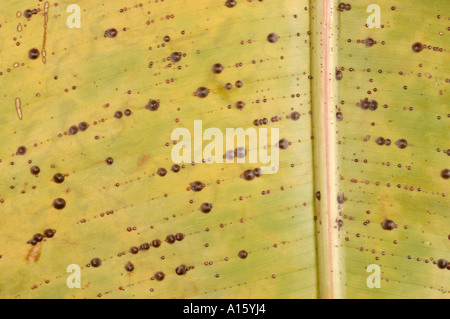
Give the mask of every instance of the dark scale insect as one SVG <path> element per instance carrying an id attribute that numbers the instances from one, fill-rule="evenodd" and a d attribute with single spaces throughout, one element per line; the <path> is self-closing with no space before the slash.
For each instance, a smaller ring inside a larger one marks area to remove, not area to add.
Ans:
<path id="1" fill-rule="evenodd" d="M 285 139 L 281 139 L 278 144 L 280 149 L 287 149 L 289 146 L 289 142 Z"/>
<path id="2" fill-rule="evenodd" d="M 170 40 L 170 36 L 166 36 L 168 35 L 164 36 L 163 40 L 165 41 L 163 42 L 169 42 Z"/>
<path id="3" fill-rule="evenodd" d="M 207 213 L 211 212 L 212 208 L 213 208 L 213 204 L 209 203 L 203 203 L 200 207 L 199 209 L 204 213 Z"/>
<path id="4" fill-rule="evenodd" d="M 339 3 L 339 9 L 340 11 L 344 11 L 345 7 L 345 3 Z"/>
<path id="5" fill-rule="evenodd" d="M 337 223 L 338 227 L 341 228 L 342 228 L 344 224 L 343 220 L 339 219 L 338 218 Z"/>
<path id="6" fill-rule="evenodd" d="M 39 57 L 40 53 L 38 49 L 34 48 L 30 49 L 28 53 L 28 57 L 33 60 L 37 59 Z"/>
<path id="7" fill-rule="evenodd" d="M 339 204 L 343 204 L 345 202 L 345 198 L 343 194 L 341 193 L 340 194 L 339 193 L 337 197 L 337 201 Z"/>
<path id="8" fill-rule="evenodd" d="M 150 244 L 148 243 L 144 243 L 140 245 L 140 249 L 145 251 L 150 249 Z"/>
<path id="9" fill-rule="evenodd" d="M 24 16 L 28 19 L 30 19 L 32 16 L 33 15 L 32 10 L 28 9 L 26 10 L 25 10 L 23 14 L 24 14 Z"/>
<path id="10" fill-rule="evenodd" d="M 164 168 L 160 168 L 157 170 L 157 174 L 162 177 L 166 175 L 167 174 L 167 170 Z"/>
<path id="11" fill-rule="evenodd" d="M 58 173 L 53 176 L 53 181 L 58 184 L 60 184 L 64 182 L 65 178 L 66 177 L 62 174 Z"/>
<path id="12" fill-rule="evenodd" d="M 176 239 L 176 237 L 175 236 L 171 234 L 172 235 L 168 235 L 165 240 L 167 243 L 171 244 L 175 243 Z"/>
<path id="13" fill-rule="evenodd" d="M 183 275 L 185 275 L 188 270 L 189 269 L 185 266 L 187 265 L 182 265 L 178 266 L 175 270 L 176 274 L 180 276 Z"/>
<path id="14" fill-rule="evenodd" d="M 38 233 L 39 234 L 35 234 L 33 237 L 33 239 L 37 242 L 41 242 L 44 238 L 44 236 L 42 234 Z"/>
<path id="15" fill-rule="evenodd" d="M 243 174 L 243 178 L 248 181 L 250 181 L 254 179 L 255 177 L 254 171 L 252 170 L 246 170 Z"/>
<path id="16" fill-rule="evenodd" d="M 200 98 L 206 98 L 208 96 L 209 92 L 209 90 L 207 88 L 203 87 L 199 87 L 196 92 L 196 96 Z"/>
<path id="17" fill-rule="evenodd" d="M 337 120 L 343 120 L 343 113 L 339 112 L 337 112 L 336 115 Z"/>
<path id="18" fill-rule="evenodd" d="M 97 268 L 101 266 L 102 262 L 103 261 L 99 258 L 93 258 L 90 262 L 91 266 L 95 268 Z"/>
<path id="19" fill-rule="evenodd" d="M 343 77 L 343 72 L 339 70 L 336 70 L 336 72 L 335 77 L 337 81 L 338 79 L 338 81 L 342 79 Z"/>
<path id="20" fill-rule="evenodd" d="M 448 264 L 447 260 L 443 259 L 439 259 L 437 263 L 438 268 L 442 269 L 446 269 L 448 265 Z"/>
<path id="21" fill-rule="evenodd" d="M 179 62 L 181 60 L 182 56 L 181 52 L 173 52 L 170 57 L 170 60 L 174 62 Z"/>
<path id="22" fill-rule="evenodd" d="M 61 198 L 58 198 L 53 201 L 53 207 L 58 210 L 60 210 L 64 209 L 66 205 L 66 201 L 65 200 Z"/>
<path id="23" fill-rule="evenodd" d="M 375 40 L 374 40 L 371 38 L 367 38 L 364 42 L 366 46 L 367 47 L 371 47 L 376 43 Z"/>
<path id="24" fill-rule="evenodd" d="M 86 131 L 89 126 L 86 122 L 83 122 L 79 123 L 78 127 L 81 132 L 82 132 Z"/>
<path id="25" fill-rule="evenodd" d="M 112 157 L 108 157 L 105 161 L 108 165 L 112 165 L 114 163 L 114 159 Z"/>
<path id="26" fill-rule="evenodd" d="M 121 119 L 123 117 L 123 113 L 121 111 L 117 111 L 116 113 L 115 111 L 114 117 L 117 119 Z"/>
<path id="27" fill-rule="evenodd" d="M 449 179 L 450 177 L 450 170 L 448 169 L 443 169 L 441 172 L 441 177 L 445 179 Z"/>
<path id="28" fill-rule="evenodd" d="M 346 11 L 350 11 L 352 7 L 351 4 L 345 4 L 345 9 Z"/>
<path id="29" fill-rule="evenodd" d="M 237 4 L 238 3 L 234 0 L 228 0 L 225 2 L 225 6 L 229 8 L 232 8 L 236 6 Z"/>
<path id="30" fill-rule="evenodd" d="M 243 86 L 243 82 L 239 80 L 235 82 L 235 86 L 238 88 L 242 88 Z"/>
<path id="31" fill-rule="evenodd" d="M 387 219 L 383 221 L 381 225 L 384 230 L 393 230 L 395 228 L 395 224 L 394 221 Z"/>
<path id="32" fill-rule="evenodd" d="M 134 266 L 131 262 L 127 262 L 129 263 L 126 263 L 124 267 L 126 271 L 131 272 L 134 270 Z"/>
<path id="33" fill-rule="evenodd" d="M 229 160 L 231 160 L 235 158 L 235 151 L 231 150 L 228 150 L 226 153 L 226 158 Z"/>
<path id="34" fill-rule="evenodd" d="M 239 258 L 244 259 L 246 259 L 248 256 L 248 252 L 244 250 L 241 250 L 238 254 Z"/>
<path id="35" fill-rule="evenodd" d="M 293 121 L 297 121 L 300 117 L 300 116 L 299 112 L 295 111 L 291 113 L 290 117 Z"/>
<path id="36" fill-rule="evenodd" d="M 386 144 L 385 143 L 385 139 L 383 137 L 379 137 L 376 139 L 376 143 L 381 146 L 382 145 Z"/>
<path id="37" fill-rule="evenodd" d="M 128 117 L 129 116 L 132 114 L 132 111 L 128 109 L 127 108 L 124 112 L 124 115 Z"/>
<path id="38" fill-rule="evenodd" d="M 212 69 L 213 73 L 218 74 L 222 73 L 222 72 L 224 68 L 222 64 L 218 63 L 217 63 L 213 65 Z"/>
<path id="39" fill-rule="evenodd" d="M 205 186 L 202 182 L 198 181 L 196 181 L 190 184 L 190 186 L 191 190 L 195 192 L 198 192 L 202 190 Z"/>
<path id="40" fill-rule="evenodd" d="M 360 103 L 361 108 L 365 110 L 369 109 L 370 103 L 366 97 L 363 101 L 362 99 Z"/>
<path id="41" fill-rule="evenodd" d="M 75 126 L 71 126 L 68 131 L 70 135 L 74 135 L 78 133 L 79 128 L 78 127 L 74 125 Z"/>
<path id="42" fill-rule="evenodd" d="M 176 240 L 178 241 L 182 241 L 184 239 L 185 235 L 181 233 L 177 233 L 175 236 Z"/>
<path id="43" fill-rule="evenodd" d="M 242 101 L 238 101 L 236 104 L 236 108 L 241 110 L 245 107 L 245 103 Z"/>
<path id="44" fill-rule="evenodd" d="M 30 171 L 32 175 L 38 175 L 40 172 L 40 168 L 38 166 L 35 166 L 31 167 Z"/>
<path id="45" fill-rule="evenodd" d="M 400 149 L 404 149 L 406 148 L 408 144 L 406 140 L 404 139 L 399 139 L 396 143 L 396 144 Z"/>
<path id="46" fill-rule="evenodd" d="M 245 157 L 247 153 L 246 149 L 243 147 L 239 147 L 235 149 L 234 154 L 237 158 L 245 158 Z"/>
<path id="47" fill-rule="evenodd" d="M 255 168 L 253 171 L 253 172 L 255 176 L 255 177 L 259 177 L 262 176 L 262 170 L 259 168 Z"/>
<path id="48" fill-rule="evenodd" d="M 319 202 L 321 198 L 321 194 L 320 191 L 317 191 L 315 195 L 317 200 L 319 200 Z"/>
<path id="49" fill-rule="evenodd" d="M 271 43 L 276 43 L 278 41 L 279 37 L 276 33 L 271 33 L 267 36 L 267 40 Z"/>
<path id="50" fill-rule="evenodd" d="M 137 254 L 139 252 L 139 248 L 134 246 L 130 248 L 130 252 L 133 254 Z"/>
<path id="51" fill-rule="evenodd" d="M 44 232 L 44 236 L 47 238 L 52 238 L 55 234 L 55 230 L 51 229 L 46 229 Z"/>
<path id="52" fill-rule="evenodd" d="M 423 45 L 421 43 L 417 42 L 412 45 L 412 50 L 417 53 L 421 52 L 423 49 Z"/>
<path id="53" fill-rule="evenodd" d="M 156 277 L 154 278 L 158 281 L 162 281 L 165 277 L 165 274 L 162 272 L 157 272 L 154 277 Z"/>
<path id="54" fill-rule="evenodd" d="M 174 164 L 171 169 L 171 170 L 175 173 L 179 172 L 181 168 L 178 164 Z"/>
<path id="55" fill-rule="evenodd" d="M 150 99 L 148 104 L 146 105 L 146 109 L 149 109 L 151 111 L 155 111 L 159 108 L 160 104 L 159 100 L 156 100 Z"/>
<path id="56" fill-rule="evenodd" d="M 27 150 L 27 148 L 23 146 L 21 146 L 17 149 L 16 154 L 17 155 L 18 155 L 22 156 L 26 154 Z"/>
<path id="57" fill-rule="evenodd" d="M 156 248 L 157 248 L 161 246 L 161 241 L 158 239 L 156 239 L 152 241 L 151 246 L 152 246 Z"/>
<path id="58" fill-rule="evenodd" d="M 116 29 L 112 28 L 107 30 L 106 30 L 104 35 L 105 37 L 114 38 L 117 36 L 118 32 Z"/>
<path id="59" fill-rule="evenodd" d="M 370 100 L 372 101 L 369 101 L 369 105 L 368 106 L 369 110 L 374 111 L 378 108 L 378 102 L 374 100 Z"/>

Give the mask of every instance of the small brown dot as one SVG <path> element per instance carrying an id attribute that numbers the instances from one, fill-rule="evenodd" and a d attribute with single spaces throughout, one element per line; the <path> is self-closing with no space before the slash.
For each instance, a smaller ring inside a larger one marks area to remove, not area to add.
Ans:
<path id="1" fill-rule="evenodd" d="M 404 149 L 406 148 L 408 144 L 406 140 L 405 139 L 401 139 L 397 141 L 396 144 L 399 147 L 397 148 Z"/>
<path id="2" fill-rule="evenodd" d="M 61 198 L 58 198 L 53 201 L 53 207 L 58 210 L 60 210 L 64 209 L 66 205 L 66 201 L 65 200 Z"/>
<path id="3" fill-rule="evenodd" d="M 241 101 L 238 101 L 236 104 L 236 108 L 241 110 L 245 107 L 245 103 Z"/>
<path id="4" fill-rule="evenodd" d="M 244 259 L 248 257 L 248 252 L 244 250 L 241 250 L 238 254 L 239 258 Z"/>
<path id="5" fill-rule="evenodd" d="M 208 213 L 211 212 L 211 211 L 213 207 L 214 206 L 210 203 L 204 203 L 200 206 L 200 210 L 204 213 Z"/>
<path id="6" fill-rule="evenodd" d="M 65 178 L 66 177 L 62 174 L 58 173 L 53 176 L 53 181 L 58 184 L 60 184 L 64 182 Z"/>
<path id="7" fill-rule="evenodd" d="M 173 52 L 170 57 L 171 61 L 175 62 L 179 62 L 181 60 L 182 56 L 181 52 Z"/>
<path id="8" fill-rule="evenodd" d="M 449 179 L 450 177 L 450 169 L 443 169 L 441 172 L 441 177 L 445 179 Z"/>
<path id="9" fill-rule="evenodd" d="M 34 48 L 32 49 L 30 49 L 28 53 L 28 57 L 33 60 L 37 59 L 39 57 L 40 53 L 38 49 Z"/>
<path id="10" fill-rule="evenodd" d="M 170 244 L 171 244 L 175 243 L 176 239 L 177 238 L 173 235 L 169 235 L 167 236 L 165 241 Z"/>
<path id="11" fill-rule="evenodd" d="M 448 264 L 447 260 L 443 259 L 439 259 L 437 263 L 437 264 L 440 269 L 444 269 L 447 268 Z"/>
<path id="12" fill-rule="evenodd" d="M 159 100 L 155 100 L 152 99 L 148 101 L 150 102 L 146 105 L 147 106 L 145 107 L 151 111 L 155 111 L 159 108 L 160 104 Z"/>
<path id="13" fill-rule="evenodd" d="M 35 166 L 31 167 L 30 171 L 32 175 L 38 175 L 40 172 L 40 168 L 38 166 Z"/>
<path id="14" fill-rule="evenodd" d="M 105 31 L 105 37 L 114 38 L 117 36 L 118 32 L 116 29 L 112 28 Z"/>
<path id="15" fill-rule="evenodd" d="M 45 237 L 50 238 L 52 238 L 54 236 L 55 232 L 53 229 L 46 229 L 44 232 Z"/>
<path id="16" fill-rule="evenodd" d="M 276 33 L 271 33 L 267 36 L 267 40 L 271 43 L 276 43 L 278 41 L 279 37 Z"/>
<path id="17" fill-rule="evenodd" d="M 203 87 L 199 87 L 196 92 L 196 96 L 200 98 L 204 98 L 208 96 L 209 92 L 207 88 Z"/>
<path id="18" fill-rule="evenodd" d="M 129 263 L 126 263 L 124 267 L 126 270 L 126 271 L 131 272 L 134 270 L 134 266 L 131 262 L 127 262 Z"/>
<path id="19" fill-rule="evenodd" d="M 387 219 L 383 221 L 381 225 L 384 230 L 393 230 L 395 227 L 395 223 L 391 220 Z"/>
<path id="20" fill-rule="evenodd" d="M 182 276 L 180 275 L 185 275 L 187 271 L 187 267 L 185 265 L 182 265 L 178 266 L 175 270 L 176 274 Z"/>
<path id="21" fill-rule="evenodd" d="M 237 2 L 234 0 L 228 0 L 225 2 L 225 6 L 229 8 L 232 8 L 236 6 Z"/>
<path id="22" fill-rule="evenodd" d="M 417 53 L 421 52 L 423 49 L 423 45 L 421 43 L 417 42 L 412 45 L 412 50 Z"/>
<path id="23" fill-rule="evenodd" d="M 162 177 L 166 175 L 167 174 L 167 170 L 164 168 L 160 168 L 157 170 L 157 174 Z"/>
<path id="24" fill-rule="evenodd" d="M 73 125 L 75 126 L 71 126 L 68 131 L 70 135 L 74 135 L 78 133 L 78 129 L 79 130 L 77 126 Z"/>
<path id="25" fill-rule="evenodd" d="M 155 278 L 157 281 L 161 281 L 165 278 L 165 274 L 162 272 L 158 272 L 155 274 Z"/>
<path id="26" fill-rule="evenodd" d="M 38 233 L 39 234 L 35 234 L 33 237 L 33 239 L 37 242 L 41 242 L 44 238 L 44 236 L 42 234 Z"/>
<path id="27" fill-rule="evenodd" d="M 156 248 L 157 248 L 161 246 L 161 241 L 158 239 L 156 239 L 152 241 L 151 245 Z"/>
<path id="28" fill-rule="evenodd" d="M 27 148 L 23 146 L 21 146 L 17 149 L 16 154 L 22 156 L 26 154 L 27 150 Z"/>
<path id="29" fill-rule="evenodd" d="M 85 122 L 80 122 L 82 123 L 79 123 L 78 127 L 81 132 L 86 131 L 89 125 Z"/>
<path id="30" fill-rule="evenodd" d="M 218 63 L 217 63 L 213 65 L 212 69 L 213 73 L 218 74 L 220 74 L 223 70 L 224 68 L 222 64 Z"/>
<path id="31" fill-rule="evenodd" d="M 92 266 L 92 267 L 96 268 L 101 266 L 102 262 L 101 259 L 97 258 L 93 258 L 90 262 L 90 263 Z"/>

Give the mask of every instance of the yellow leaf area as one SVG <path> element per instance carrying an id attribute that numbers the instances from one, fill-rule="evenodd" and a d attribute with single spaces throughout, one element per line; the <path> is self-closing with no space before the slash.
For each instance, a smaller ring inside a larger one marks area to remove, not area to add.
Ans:
<path id="1" fill-rule="evenodd" d="M 0 98 L 2 113 L 0 120 L 0 298 L 317 298 L 316 247 L 314 233 L 309 39 L 309 1 L 217 1 L 213 0 L 117 1 L 76 1 L 80 14 L 80 28 L 75 28 L 77 9 L 68 2 L 5 0 L 0 11 Z M 279 172 L 246 180 L 242 173 L 259 167 L 260 163 L 240 163 L 183 163 L 173 169 L 171 133 L 178 127 L 193 130 L 194 120 L 203 120 L 203 128 L 278 128 L 282 140 Z M 81 269 L 81 288 L 68 288 L 68 265 L 78 265 Z M 202 203 L 213 204 L 209 214 L 201 211 Z M 212 66 L 219 63 L 224 67 L 221 73 L 215 73 Z M 201 191 L 192 191 L 193 182 L 200 182 Z M 427 194 L 431 206 L 440 197 Z"/>

